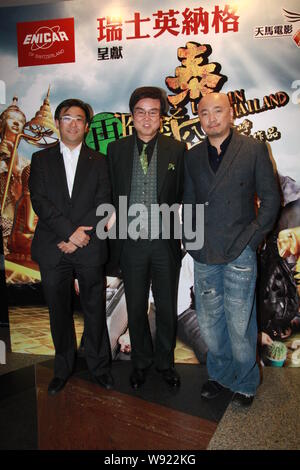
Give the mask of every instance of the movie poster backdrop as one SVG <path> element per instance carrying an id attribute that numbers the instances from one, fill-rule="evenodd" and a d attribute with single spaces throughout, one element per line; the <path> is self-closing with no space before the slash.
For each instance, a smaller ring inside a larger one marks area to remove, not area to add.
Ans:
<path id="1" fill-rule="evenodd" d="M 60 138 L 53 119 L 54 109 L 64 98 L 79 97 L 93 107 L 94 115 L 86 140 L 87 145 L 105 154 L 109 142 L 133 133 L 133 125 L 128 106 L 129 96 L 136 87 L 146 85 L 158 86 L 165 90 L 170 110 L 163 120 L 161 133 L 185 142 L 189 148 L 202 142 L 205 137 L 197 117 L 197 104 L 203 95 L 215 91 L 226 92 L 233 107 L 236 131 L 267 143 L 282 192 L 282 209 L 277 225 L 259 251 L 258 314 L 262 363 L 277 366 L 300 366 L 300 327 L 299 306 L 300 284 L 300 174 L 299 154 L 300 88 L 300 9 L 298 0 L 264 0 L 217 1 L 174 0 L 151 2 L 144 0 L 120 0 L 107 2 L 73 0 L 40 5 L 2 8 L 0 22 L 0 195 L 6 280 L 10 305 L 43 303 L 38 266 L 31 260 L 30 249 L 37 218 L 32 209 L 28 187 L 31 155 L 35 151 L 55 144 Z M 118 339 L 126 330 L 127 323 L 123 284 L 119 277 L 108 277 L 107 301 L 108 317 L 112 347 L 118 350 Z M 188 310 L 194 315 L 186 322 L 194 329 L 199 328 L 190 304 L 190 289 L 193 285 L 192 261 L 186 256 L 181 275 L 178 312 L 180 325 Z M 201 352 L 193 345 L 197 360 L 205 362 L 205 350 L 199 330 L 198 343 Z M 42 353 L 50 351 L 37 344 L 30 352 Z M 16 334 L 15 351 L 21 339 L 19 330 Z M 150 304 L 155 315 L 155 307 L 150 295 Z M 11 320 L 11 336 L 15 328 Z"/>

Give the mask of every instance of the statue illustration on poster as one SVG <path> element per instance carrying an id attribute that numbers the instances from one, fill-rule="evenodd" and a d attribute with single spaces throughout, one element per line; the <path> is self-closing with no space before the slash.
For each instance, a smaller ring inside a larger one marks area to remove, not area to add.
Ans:
<path id="1" fill-rule="evenodd" d="M 19 144 L 22 139 L 31 144 L 41 147 L 53 146 L 58 141 L 58 133 L 51 112 L 49 99 L 50 87 L 42 105 L 31 121 L 27 122 L 25 115 L 18 106 L 18 98 L 14 97 L 11 105 L 3 111 L 0 117 L 0 130 L 1 134 L 0 153 L 0 194 L 4 251 L 7 283 L 30 283 L 40 280 L 38 267 L 31 259 L 30 248 L 37 220 L 31 205 L 28 187 L 28 181 L 30 170 L 30 160 L 19 154 L 18 149 Z"/>

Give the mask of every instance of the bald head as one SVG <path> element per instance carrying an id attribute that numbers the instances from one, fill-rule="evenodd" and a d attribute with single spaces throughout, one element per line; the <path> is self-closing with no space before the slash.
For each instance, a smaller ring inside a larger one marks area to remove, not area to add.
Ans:
<path id="1" fill-rule="evenodd" d="M 198 110 L 203 107 L 208 106 L 214 103 L 215 104 L 219 103 L 226 107 L 226 106 L 230 107 L 230 103 L 227 94 L 223 93 L 212 92 L 202 97 L 200 101 L 198 106 Z"/>
<path id="2" fill-rule="evenodd" d="M 233 121 L 233 113 L 228 97 L 225 93 L 209 93 L 200 100 L 198 107 L 198 113 L 201 125 L 204 131 L 207 135 L 210 141 L 216 140 L 221 142 L 229 135 L 231 126 Z"/>

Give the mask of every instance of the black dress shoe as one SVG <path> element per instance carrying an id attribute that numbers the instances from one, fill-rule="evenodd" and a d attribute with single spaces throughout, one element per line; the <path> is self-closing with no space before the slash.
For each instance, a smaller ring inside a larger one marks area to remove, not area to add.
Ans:
<path id="1" fill-rule="evenodd" d="M 250 407 L 254 399 L 254 395 L 247 395 L 236 392 L 234 394 L 231 402 L 234 407 Z"/>
<path id="2" fill-rule="evenodd" d="M 177 372 L 174 368 L 167 368 L 169 369 L 160 370 L 162 369 L 157 369 L 157 370 L 162 376 L 162 377 L 167 384 L 172 387 L 179 387 L 181 383 L 179 374 Z"/>
<path id="3" fill-rule="evenodd" d="M 110 372 L 108 372 L 97 376 L 93 376 L 94 381 L 99 385 L 103 387 L 108 390 L 113 389 L 114 385 L 114 380 Z"/>
<path id="4" fill-rule="evenodd" d="M 130 383 L 131 387 L 135 390 L 139 389 L 145 382 L 146 378 L 146 370 L 144 369 L 136 369 L 135 368 L 130 376 Z"/>
<path id="5" fill-rule="evenodd" d="M 68 379 L 68 378 L 63 379 L 58 377 L 54 377 L 49 384 L 48 389 L 48 394 L 52 396 L 56 395 L 60 390 L 62 390 L 66 383 Z"/>
<path id="6" fill-rule="evenodd" d="M 208 380 L 203 386 L 201 392 L 201 398 L 209 399 L 213 399 L 215 398 L 223 392 L 226 388 L 217 382 L 213 380 Z"/>

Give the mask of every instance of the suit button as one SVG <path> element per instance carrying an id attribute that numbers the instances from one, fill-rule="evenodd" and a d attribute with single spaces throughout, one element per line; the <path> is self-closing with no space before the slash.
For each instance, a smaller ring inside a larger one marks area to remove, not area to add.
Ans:
<path id="1" fill-rule="evenodd" d="M 207 201 L 203 204 L 205 204 L 205 206 L 209 206 L 209 202 Z"/>

